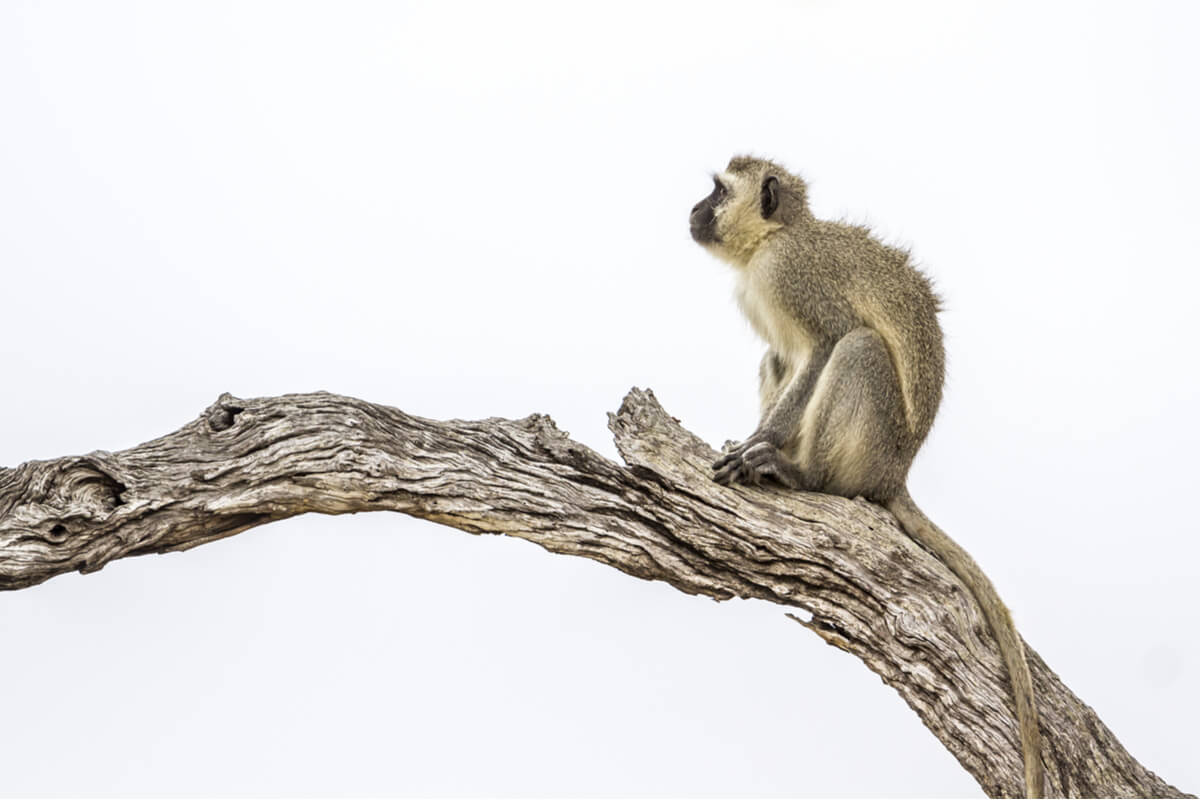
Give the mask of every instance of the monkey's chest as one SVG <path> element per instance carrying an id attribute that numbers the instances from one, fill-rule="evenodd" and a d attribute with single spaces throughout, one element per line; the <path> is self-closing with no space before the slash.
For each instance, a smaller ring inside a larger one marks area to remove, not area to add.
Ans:
<path id="1" fill-rule="evenodd" d="M 795 311 L 789 311 L 771 287 L 752 273 L 741 282 L 736 295 L 739 306 L 750 324 L 762 339 L 780 356 L 792 366 L 797 366 L 806 362 L 811 355 L 814 337 Z"/>

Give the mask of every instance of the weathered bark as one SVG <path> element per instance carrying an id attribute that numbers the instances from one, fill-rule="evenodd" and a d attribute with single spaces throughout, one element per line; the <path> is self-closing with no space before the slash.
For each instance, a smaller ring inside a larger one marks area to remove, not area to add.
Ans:
<path id="1" fill-rule="evenodd" d="M 811 620 L 797 620 L 829 643 L 855 655 L 894 688 L 991 797 L 1021 795 L 1021 758 L 1007 676 L 982 617 L 964 587 L 940 562 L 909 540 L 886 511 L 863 500 L 714 484 L 710 476 L 715 452 L 666 414 L 649 391 L 633 390 L 610 422 L 625 468 L 571 440 L 542 414 L 519 420 L 431 421 L 351 398 L 323 393 L 243 400 L 226 395 L 180 431 L 119 453 L 97 452 L 0 470 L 0 589 L 21 589 L 69 571 L 91 572 L 120 557 L 187 549 L 261 524 L 307 512 L 399 511 L 475 533 L 501 533 L 535 542 L 553 552 L 589 557 L 642 579 L 665 581 L 681 591 L 717 598 L 757 598 L 811 612 Z M 1026 645 L 1038 700 L 1049 789 L 1064 796 L 1187 797 L 1136 762 L 1090 709 Z"/>

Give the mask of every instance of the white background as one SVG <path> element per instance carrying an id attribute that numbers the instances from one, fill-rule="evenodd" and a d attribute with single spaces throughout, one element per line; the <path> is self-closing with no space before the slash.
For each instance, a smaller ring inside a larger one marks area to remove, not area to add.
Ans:
<path id="1" fill-rule="evenodd" d="M 746 435 L 755 424 L 758 343 L 731 301 L 732 275 L 688 239 L 686 214 L 733 152 L 778 158 L 808 178 L 817 215 L 869 223 L 885 240 L 909 246 L 944 294 L 950 378 L 939 421 L 911 476 L 914 496 L 990 572 L 1028 641 L 1144 764 L 1184 790 L 1200 790 L 1196 489 L 1200 428 L 1196 344 L 1200 5 L 816 3 L 558 6 L 349 4 L 4 4 L 0 5 L 0 360 L 0 465 L 134 445 L 185 424 L 225 390 L 244 397 L 327 389 L 438 418 L 549 413 L 578 440 L 616 458 L 604 420 L 631 385 L 652 387 L 667 409 L 712 444 Z M 0 792 L 114 794 L 242 793 L 979 795 L 979 788 L 879 678 L 763 603 L 714 603 L 502 537 L 477 537 L 396 515 L 291 519 L 183 554 L 135 558 L 0 597 Z"/>

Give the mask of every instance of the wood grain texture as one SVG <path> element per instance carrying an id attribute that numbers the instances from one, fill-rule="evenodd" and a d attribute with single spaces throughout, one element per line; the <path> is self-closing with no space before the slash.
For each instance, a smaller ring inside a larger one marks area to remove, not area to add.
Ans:
<path id="1" fill-rule="evenodd" d="M 808 613 L 794 618 L 827 642 L 858 657 L 900 695 L 991 797 L 1019 796 L 1022 790 L 1021 756 L 1006 674 L 985 623 L 964 586 L 941 563 L 906 537 L 886 510 L 860 499 L 714 484 L 709 466 L 717 454 L 668 415 L 650 392 L 634 389 L 608 421 L 625 466 L 610 461 L 564 435 L 542 414 L 519 420 L 433 421 L 352 398 L 322 393 L 242 400 L 226 395 L 181 430 L 122 452 L 98 452 L 0 469 L 0 589 L 21 589 L 69 571 L 92 572 L 117 558 L 186 549 L 294 514 L 395 510 L 474 533 L 503 534 L 533 541 L 549 551 L 595 559 L 641 579 L 664 581 L 684 592 L 717 598 L 758 598 Z M 1136 762 L 1091 710 L 1026 645 L 1038 700 L 1049 791 L 1060 796 L 1188 797 Z"/>

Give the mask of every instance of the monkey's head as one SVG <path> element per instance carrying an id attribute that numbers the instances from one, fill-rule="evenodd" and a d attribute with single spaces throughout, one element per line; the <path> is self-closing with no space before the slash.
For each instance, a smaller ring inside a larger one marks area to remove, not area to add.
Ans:
<path id="1" fill-rule="evenodd" d="M 725 171 L 713 177 L 714 187 L 711 193 L 693 207 L 690 216 L 690 228 L 693 239 L 719 257 L 737 267 L 745 267 L 757 251 L 778 231 L 806 220 L 810 215 L 807 207 L 806 186 L 803 180 L 770 161 L 747 156 L 734 156 Z"/>

